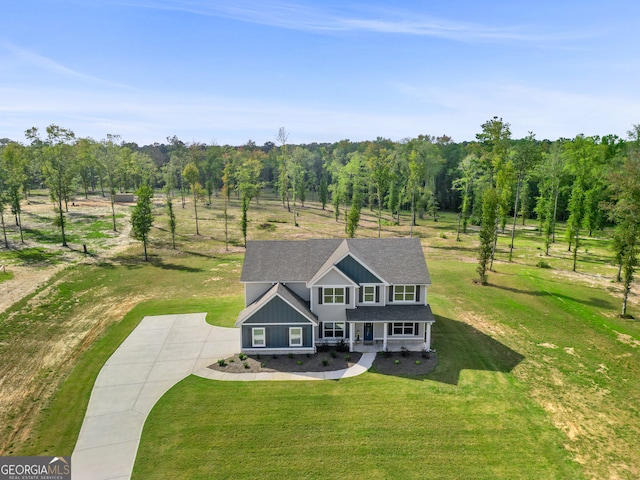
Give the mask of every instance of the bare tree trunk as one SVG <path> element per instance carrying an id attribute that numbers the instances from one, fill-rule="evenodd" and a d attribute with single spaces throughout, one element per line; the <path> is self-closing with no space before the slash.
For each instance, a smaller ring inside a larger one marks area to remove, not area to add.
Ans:
<path id="1" fill-rule="evenodd" d="M 2 210 L 0 210 L 0 219 L 2 226 L 3 233 L 5 246 L 7 248 L 9 248 L 9 245 L 6 233 L 6 229 L 5 225 L 4 216 Z"/>
<path id="2" fill-rule="evenodd" d="M 579 243 L 579 229 L 577 228 L 576 227 L 575 242 L 573 254 L 573 269 L 574 273 L 576 271 L 577 259 L 577 254 Z"/>
<path id="3" fill-rule="evenodd" d="M 555 193 L 554 208 L 552 223 L 552 243 L 555 243 L 555 235 L 556 219 L 558 202 L 559 192 L 559 188 L 557 188 Z"/>
<path id="4" fill-rule="evenodd" d="M 196 235 L 199 235 L 198 214 L 197 211 L 197 201 L 196 192 L 194 188 L 194 210 L 195 214 L 196 230 Z"/>
<path id="5" fill-rule="evenodd" d="M 512 230 L 511 235 L 511 240 L 509 256 L 509 262 L 513 261 L 512 260 L 512 254 L 514 246 L 515 232 L 516 227 L 518 206 L 521 187 L 521 183 L 522 181 L 520 175 L 517 184 L 517 188 L 514 209 L 514 213 Z"/>
<path id="6" fill-rule="evenodd" d="M 21 243 L 24 244 L 25 242 L 24 243 L 23 229 L 21 223 L 21 217 L 20 212 L 17 213 L 18 217 L 18 223 L 21 240 Z"/>
<path id="7" fill-rule="evenodd" d="M 224 208 L 224 214 L 225 236 L 225 250 L 228 251 L 228 213 L 227 215 L 228 207 L 228 196 L 225 191 Z"/>

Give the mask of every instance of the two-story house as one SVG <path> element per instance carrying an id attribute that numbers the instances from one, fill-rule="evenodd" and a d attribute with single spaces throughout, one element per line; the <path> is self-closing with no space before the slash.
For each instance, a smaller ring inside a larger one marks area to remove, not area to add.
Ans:
<path id="1" fill-rule="evenodd" d="M 428 302 L 427 290 L 431 282 L 421 244 L 419 239 L 388 238 L 384 239 L 319 239 L 300 241 L 248 241 L 241 277 L 245 290 L 245 308 L 239 315 L 235 325 L 241 328 L 241 348 L 244 353 L 315 353 L 317 344 L 347 343 L 350 351 L 399 350 L 404 347 L 410 350 L 430 350 L 432 325 L 435 321 Z"/>

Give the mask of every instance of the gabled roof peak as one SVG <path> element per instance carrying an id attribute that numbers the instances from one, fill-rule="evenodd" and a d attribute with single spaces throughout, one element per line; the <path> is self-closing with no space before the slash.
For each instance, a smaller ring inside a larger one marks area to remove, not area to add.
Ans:
<path id="1" fill-rule="evenodd" d="M 312 283 L 321 274 L 350 254 L 360 263 L 376 275 L 389 284 L 407 283 L 424 284 L 431 283 L 421 244 L 418 238 L 385 238 L 381 239 L 327 239 L 252 241 L 248 242 L 241 278 L 242 282 L 297 282 Z"/>

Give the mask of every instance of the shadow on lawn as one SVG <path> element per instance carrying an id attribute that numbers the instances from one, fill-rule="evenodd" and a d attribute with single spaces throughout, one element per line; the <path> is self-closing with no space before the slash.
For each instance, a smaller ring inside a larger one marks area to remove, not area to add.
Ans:
<path id="1" fill-rule="evenodd" d="M 579 303 L 584 305 L 608 310 L 615 309 L 615 306 L 610 302 L 606 300 L 592 297 L 587 299 L 581 299 L 554 292 L 555 293 L 537 290 L 525 290 L 493 284 L 488 284 L 492 287 L 496 288 L 517 294 L 522 294 L 541 297 L 557 298 L 564 301 Z"/>
<path id="2" fill-rule="evenodd" d="M 195 273 L 205 271 L 201 268 L 191 267 L 184 265 L 168 263 L 165 263 L 160 256 L 153 254 L 148 254 L 148 261 L 145 261 L 143 255 L 120 255 L 116 257 L 115 262 L 129 269 L 137 269 L 149 265 L 166 270 L 171 270 Z"/>
<path id="3" fill-rule="evenodd" d="M 436 322 L 433 328 L 432 345 L 437 348 L 438 360 L 438 365 L 434 371 L 425 377 L 415 378 L 421 380 L 425 378 L 432 380 L 454 385 L 458 384 L 460 372 L 465 369 L 491 371 L 507 373 L 517 366 L 525 357 L 466 323 L 448 318 L 436 315 Z"/>

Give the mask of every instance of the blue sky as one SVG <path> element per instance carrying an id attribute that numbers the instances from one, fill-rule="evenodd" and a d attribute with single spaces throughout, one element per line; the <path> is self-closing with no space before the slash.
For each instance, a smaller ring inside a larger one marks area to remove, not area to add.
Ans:
<path id="1" fill-rule="evenodd" d="M 290 143 L 375 139 L 380 136 L 397 140 L 422 134 L 449 135 L 456 141 L 473 140 L 482 123 L 496 115 L 510 123 L 515 139 L 533 131 L 538 139 L 613 134 L 624 137 L 634 123 L 640 123 L 640 81 L 639 36 L 640 1 L 539 0 L 535 1 L 362 1 L 74 0 L 18 0 L 3 4 L 0 34 L 0 136 L 23 141 L 25 130 L 35 125 L 41 129 L 53 123 L 98 140 L 111 133 L 141 144 L 165 141 L 167 136 L 177 135 L 184 141 L 238 145 L 252 138 L 258 145 L 274 140 L 280 126 L 287 128 Z"/>

